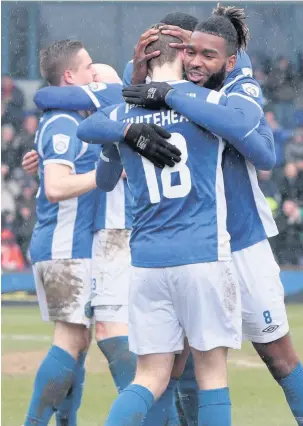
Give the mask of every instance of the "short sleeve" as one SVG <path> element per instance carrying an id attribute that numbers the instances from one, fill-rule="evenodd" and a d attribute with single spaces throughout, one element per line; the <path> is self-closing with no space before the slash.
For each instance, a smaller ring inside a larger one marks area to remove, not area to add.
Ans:
<path id="1" fill-rule="evenodd" d="M 77 120 L 72 117 L 69 118 L 61 117 L 52 122 L 46 129 L 42 141 L 43 161 L 43 165 L 50 164 L 50 163 L 67 165 L 74 169 L 74 163 L 79 151 L 79 141 L 76 135 L 78 124 Z"/>

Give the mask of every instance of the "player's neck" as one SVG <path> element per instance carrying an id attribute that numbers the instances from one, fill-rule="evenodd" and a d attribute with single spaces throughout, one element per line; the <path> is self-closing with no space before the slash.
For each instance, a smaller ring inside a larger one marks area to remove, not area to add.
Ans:
<path id="1" fill-rule="evenodd" d="M 164 64 L 163 66 L 154 68 L 151 74 L 151 77 L 152 81 L 157 82 L 173 81 L 177 81 L 182 79 L 182 63 L 175 62 L 175 63 Z"/>

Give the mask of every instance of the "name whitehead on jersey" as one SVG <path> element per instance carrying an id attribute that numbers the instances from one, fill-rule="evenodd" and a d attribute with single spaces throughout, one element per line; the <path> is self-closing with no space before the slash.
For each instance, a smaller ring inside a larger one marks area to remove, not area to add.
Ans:
<path id="1" fill-rule="evenodd" d="M 146 114 L 134 117 L 130 117 L 123 120 L 124 123 L 145 123 L 150 124 L 152 123 L 163 127 L 168 125 L 181 123 L 190 121 L 187 118 L 173 110 L 162 110 L 164 111 L 157 112 L 150 114 Z M 131 104 L 126 107 L 128 113 L 133 106 Z"/>

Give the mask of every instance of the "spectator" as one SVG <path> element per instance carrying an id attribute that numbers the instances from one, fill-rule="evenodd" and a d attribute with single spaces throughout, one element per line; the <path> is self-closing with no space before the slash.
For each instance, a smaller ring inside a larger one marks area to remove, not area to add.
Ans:
<path id="1" fill-rule="evenodd" d="M 11 170 L 15 165 L 16 158 L 18 154 L 17 149 L 14 142 L 15 140 L 15 131 L 14 127 L 10 124 L 6 124 L 2 126 L 1 131 L 1 158 L 2 162 L 8 165 Z"/>
<path id="2" fill-rule="evenodd" d="M 301 205 L 303 205 L 303 172 L 298 169 L 295 164 L 290 163 L 285 166 L 285 175 L 280 188 L 281 195 L 281 199 L 282 203 L 286 200 L 292 200 L 299 203 Z"/>
<path id="3" fill-rule="evenodd" d="M 274 250 L 279 264 L 284 264 L 299 265 L 302 259 L 303 246 L 300 234 L 303 230 L 303 209 L 293 200 L 284 200 L 280 213 L 276 220 L 279 231 L 279 235 L 275 239 L 275 245 Z"/>
<path id="4" fill-rule="evenodd" d="M 293 131 L 282 128 L 276 119 L 275 115 L 273 111 L 269 110 L 270 111 L 265 112 L 265 117 L 269 126 L 272 130 L 274 137 L 275 148 L 276 154 L 276 161 L 275 168 L 282 168 L 285 164 L 285 147 L 287 143 L 293 135 Z"/>
<path id="5" fill-rule="evenodd" d="M 289 163 L 295 164 L 298 169 L 303 170 L 303 128 L 296 128 L 294 134 L 292 141 L 287 145 L 285 150 L 286 162 Z"/>
<path id="6" fill-rule="evenodd" d="M 20 249 L 15 240 L 13 233 L 9 230 L 3 229 L 1 233 L 1 265 L 2 271 L 7 272 L 12 272 L 19 271 L 23 270 L 25 265 L 21 250 Z"/>
<path id="7" fill-rule="evenodd" d="M 24 154 L 34 148 L 35 133 L 36 133 L 38 125 L 38 120 L 36 115 L 32 113 L 27 113 L 24 120 L 22 126 L 20 133 L 16 136 L 15 140 L 15 144 L 17 151 L 16 161 L 15 166 L 20 167 Z"/>
<path id="8" fill-rule="evenodd" d="M 9 178 L 9 169 L 8 165 L 4 164 L 1 164 L 1 174 L 2 178 L 1 185 L 1 193 L 2 197 L 1 208 L 1 212 L 5 211 L 9 212 L 14 213 L 16 209 L 15 201 L 15 197 L 18 195 L 20 190 L 17 184 Z"/>
<path id="9" fill-rule="evenodd" d="M 34 193 L 36 189 L 34 185 L 23 187 L 22 195 L 18 198 L 17 203 L 17 214 L 16 221 L 17 237 L 17 241 L 21 248 L 24 258 L 28 261 L 28 250 L 31 237 L 34 226 L 36 221 L 35 210 L 35 202 Z"/>
<path id="10" fill-rule="evenodd" d="M 289 60 L 285 57 L 280 57 L 277 64 L 273 67 L 268 76 L 267 87 L 269 99 L 273 104 L 274 111 L 278 121 L 284 128 L 293 128 L 294 122 L 294 105 L 296 94 L 296 80 Z"/>
<path id="11" fill-rule="evenodd" d="M 277 213 L 281 198 L 278 186 L 276 183 L 272 178 L 272 171 L 258 171 L 258 179 L 260 188 L 262 191 L 271 209 L 273 216 L 275 217 Z"/>
<path id="12" fill-rule="evenodd" d="M 7 75 L 3 75 L 1 84 L 2 106 L 2 124 L 7 124 L 5 123 L 13 124 L 16 129 L 19 130 L 23 118 L 24 96 L 22 92 L 15 84 L 11 76 Z"/>
<path id="13" fill-rule="evenodd" d="M 13 234 L 16 234 L 16 213 L 15 213 L 5 210 L 1 212 L 1 214 L 2 228 L 5 229 L 9 230 L 13 232 Z"/>

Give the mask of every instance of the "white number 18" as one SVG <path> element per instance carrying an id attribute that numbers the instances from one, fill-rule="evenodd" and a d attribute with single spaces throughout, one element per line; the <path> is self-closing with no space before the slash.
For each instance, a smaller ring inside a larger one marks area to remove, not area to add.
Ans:
<path id="1" fill-rule="evenodd" d="M 167 198 L 171 199 L 184 197 L 189 194 L 191 187 L 191 180 L 190 171 L 186 164 L 188 157 L 187 147 L 185 138 L 180 133 L 173 133 L 169 141 L 169 142 L 177 147 L 182 152 L 181 161 L 171 168 L 167 166 L 161 171 L 161 178 L 163 190 L 163 195 Z M 159 203 L 161 199 L 156 173 L 155 166 L 148 160 L 142 157 L 143 165 L 144 169 L 151 203 Z M 180 184 L 172 186 L 171 183 L 171 173 L 179 172 Z"/>

